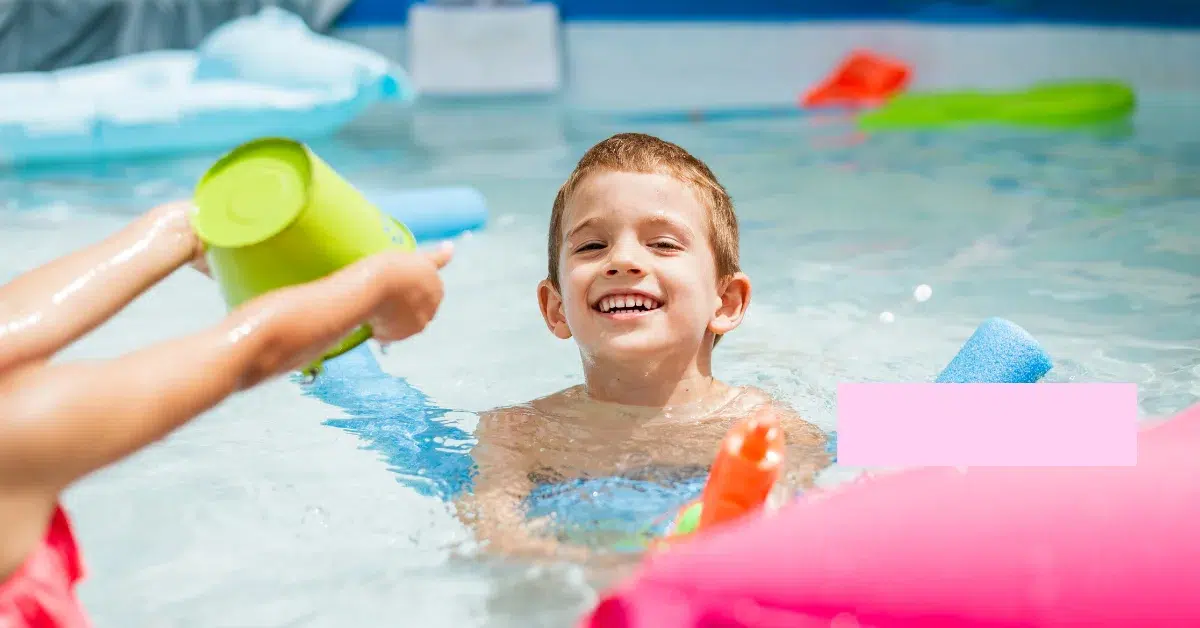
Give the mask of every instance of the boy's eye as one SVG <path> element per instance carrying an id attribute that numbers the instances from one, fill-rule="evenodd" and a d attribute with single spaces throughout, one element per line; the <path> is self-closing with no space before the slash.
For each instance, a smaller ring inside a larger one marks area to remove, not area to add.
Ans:
<path id="1" fill-rule="evenodd" d="M 576 248 L 576 252 L 583 252 L 585 251 L 602 249 L 604 247 L 603 243 L 597 242 L 590 242 L 582 245 Z"/>
<path id="2" fill-rule="evenodd" d="M 651 246 L 655 248 L 670 250 L 682 250 L 682 246 L 677 243 L 670 241 L 656 241 L 651 243 Z"/>

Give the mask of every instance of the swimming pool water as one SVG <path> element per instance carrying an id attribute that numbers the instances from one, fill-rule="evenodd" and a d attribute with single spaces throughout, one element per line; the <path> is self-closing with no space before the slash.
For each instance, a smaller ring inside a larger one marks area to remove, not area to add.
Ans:
<path id="1" fill-rule="evenodd" d="M 1144 415 L 1169 415 L 1200 398 L 1200 112 L 1195 99 L 1146 98 L 1129 134 L 980 130 L 861 136 L 840 117 L 695 120 L 695 116 L 623 118 L 567 112 L 549 104 L 427 107 L 411 115 L 388 112 L 314 148 L 364 189 L 463 184 L 478 186 L 494 210 L 489 228 L 462 241 L 446 274 L 447 300 L 428 332 L 378 356 L 382 372 L 361 352 L 358 375 L 305 388 L 286 378 L 231 399 L 154 447 L 82 483 L 68 494 L 90 570 L 81 594 L 100 626 L 568 626 L 613 573 L 480 557 L 472 553 L 468 534 L 438 497 L 437 481 L 469 447 L 476 412 L 545 394 L 581 380 L 576 350 L 547 333 L 536 309 L 534 286 L 545 273 L 545 229 L 555 189 L 587 146 L 614 132 L 641 129 L 677 142 L 709 162 L 733 195 L 741 219 L 743 264 L 755 287 L 745 324 L 720 345 L 715 369 L 727 381 L 763 385 L 826 429 L 835 429 L 834 390 L 840 380 L 930 380 L 980 321 L 994 315 L 1014 320 L 1038 338 L 1057 361 L 1049 381 L 1136 381 Z M 0 279 L 111 233 L 152 203 L 186 194 L 213 154 L 190 158 L 0 174 Z M 225 311 L 212 284 L 195 272 L 180 271 L 65 353 L 64 359 L 111 356 L 214 323 Z M 921 304 L 911 296 L 916 285 L 930 284 L 934 296 Z M 833 468 L 822 482 L 841 482 L 855 470 Z M 204 377 L 182 361 L 181 375 Z"/>

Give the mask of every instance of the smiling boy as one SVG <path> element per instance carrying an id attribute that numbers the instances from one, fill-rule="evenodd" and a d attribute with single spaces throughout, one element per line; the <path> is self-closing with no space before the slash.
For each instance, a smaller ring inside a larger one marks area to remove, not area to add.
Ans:
<path id="1" fill-rule="evenodd" d="M 548 238 L 548 275 L 537 287 L 538 303 L 548 329 L 558 338 L 575 340 L 582 361 L 585 383 L 519 406 L 496 409 L 481 416 L 474 455 L 479 470 L 474 493 L 465 503 L 477 518 L 477 533 L 494 548 L 507 552 L 562 549 L 555 541 L 535 538 L 524 521 L 523 502 L 539 486 L 595 477 L 652 477 L 658 482 L 703 477 L 725 433 L 737 421 L 755 412 L 771 412 L 782 421 L 788 443 L 786 485 L 793 489 L 809 486 L 816 472 L 829 463 L 823 432 L 757 388 L 729 386 L 712 376 L 712 353 L 720 338 L 738 328 L 751 301 L 751 280 L 740 270 L 737 220 L 730 197 L 708 167 L 679 146 L 648 135 L 623 132 L 590 148 L 561 188 L 553 205 Z"/>

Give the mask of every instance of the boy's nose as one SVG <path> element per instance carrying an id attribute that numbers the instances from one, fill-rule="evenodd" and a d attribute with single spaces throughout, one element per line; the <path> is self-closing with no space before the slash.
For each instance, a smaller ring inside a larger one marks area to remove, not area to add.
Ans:
<path id="1" fill-rule="evenodd" d="M 606 275 L 610 277 L 616 276 L 620 274 L 640 275 L 643 271 L 638 265 L 630 261 L 614 261 L 606 271 Z"/>
<path id="2" fill-rule="evenodd" d="M 622 252 L 618 251 L 612 257 L 608 263 L 608 267 L 605 271 L 605 275 L 612 277 L 619 275 L 641 275 L 643 272 L 641 264 L 638 264 L 634 256 L 626 255 Z"/>
<path id="3" fill-rule="evenodd" d="M 638 263 L 640 246 L 634 241 L 623 239 L 612 246 L 609 257 L 609 262 L 605 272 L 606 276 L 613 277 L 623 274 L 637 276 L 644 273 L 642 265 Z"/>

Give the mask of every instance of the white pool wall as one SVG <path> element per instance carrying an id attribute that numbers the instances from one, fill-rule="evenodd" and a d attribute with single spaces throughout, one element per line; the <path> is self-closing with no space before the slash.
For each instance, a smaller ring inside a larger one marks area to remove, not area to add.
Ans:
<path id="1" fill-rule="evenodd" d="M 913 89 L 1018 87 L 1035 81 L 1074 78 L 1106 78 L 1126 81 L 1141 93 L 1200 92 L 1200 30 L 1190 29 L 1004 24 L 939 25 L 898 22 L 772 22 L 601 22 L 565 23 L 561 28 L 563 84 L 562 101 L 579 108 L 610 110 L 751 106 L 793 103 L 804 90 L 826 76 L 847 52 L 864 47 L 905 60 L 914 69 Z M 347 26 L 336 31 L 337 36 L 373 48 L 407 65 L 408 47 L 406 26 Z"/>

